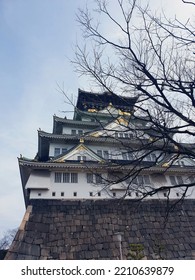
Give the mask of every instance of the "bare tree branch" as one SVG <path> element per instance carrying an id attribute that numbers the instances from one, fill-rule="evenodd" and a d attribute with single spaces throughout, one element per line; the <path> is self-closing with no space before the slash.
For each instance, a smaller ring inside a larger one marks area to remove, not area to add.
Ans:
<path id="1" fill-rule="evenodd" d="M 132 183 L 146 171 L 156 166 L 161 166 L 167 159 L 168 165 L 163 172 L 167 172 L 176 166 L 181 159 L 195 159 L 195 149 L 194 145 L 195 137 L 195 97 L 194 93 L 195 85 L 195 64 L 194 59 L 195 29 L 190 20 L 183 22 L 177 18 L 173 20 L 169 19 L 165 15 L 157 17 L 153 15 L 149 6 L 143 7 L 134 0 L 128 1 L 116 0 L 118 7 L 117 17 L 111 12 L 109 4 L 104 0 L 97 0 L 97 6 L 96 13 L 106 18 L 111 24 L 112 32 L 106 33 L 101 27 L 101 23 L 94 21 L 95 16 L 90 14 L 89 10 L 80 10 L 77 18 L 83 29 L 84 45 L 77 44 L 75 53 L 75 57 L 72 61 L 77 72 L 81 75 L 88 75 L 101 89 L 121 96 L 136 96 L 138 99 L 130 116 L 126 118 L 128 125 L 121 126 L 123 133 L 128 132 L 134 136 L 130 142 L 115 136 L 120 133 L 114 129 L 107 130 L 102 124 L 101 128 L 104 136 L 111 137 L 124 149 L 122 157 L 132 159 L 126 163 L 118 161 L 116 155 L 110 155 L 111 161 L 107 163 L 107 168 L 118 168 L 122 172 L 112 179 L 105 179 L 105 188 L 113 184 L 116 185 L 129 180 L 125 195 L 133 189 L 138 188 L 142 198 L 154 195 L 163 191 L 170 191 L 176 188 L 182 188 L 182 194 L 178 200 L 183 200 L 190 188 L 194 186 L 194 182 L 184 182 L 173 185 L 166 185 L 146 191 L 140 186 L 133 187 Z M 156 153 L 156 158 L 147 163 L 147 158 Z M 138 128 L 131 126 L 131 122 L 141 123 Z M 187 4 L 194 4 L 193 2 L 182 1 Z M 113 120 L 120 116 L 113 116 Z M 189 139 L 191 136 L 191 144 Z"/>
<path id="2" fill-rule="evenodd" d="M 195 5 L 195 3 L 194 2 L 182 0 L 183 3 Z"/>

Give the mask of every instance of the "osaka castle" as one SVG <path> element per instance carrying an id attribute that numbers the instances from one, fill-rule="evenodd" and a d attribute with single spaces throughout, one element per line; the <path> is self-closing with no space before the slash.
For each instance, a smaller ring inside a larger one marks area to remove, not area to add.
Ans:
<path id="1" fill-rule="evenodd" d="M 26 209 L 25 213 L 16 235 L 5 257 L 6 260 L 82 260 L 95 259 L 99 260 L 138 259 L 195 259 L 195 241 L 194 237 L 195 227 L 195 192 L 194 187 L 195 165 L 192 159 L 179 155 L 177 147 L 170 143 L 166 145 L 148 124 L 147 118 L 136 116 L 136 107 L 137 97 L 123 97 L 109 92 L 95 93 L 79 90 L 77 102 L 74 108 L 74 114 L 72 119 L 53 116 L 53 133 L 38 130 L 38 152 L 34 159 L 30 159 L 20 156 L 19 164 Z"/>
<path id="2" fill-rule="evenodd" d="M 145 197 L 145 199 L 179 199 L 183 197 L 191 199 L 195 197 L 194 187 L 185 190 L 185 184 L 194 183 L 195 173 L 195 163 L 192 159 L 175 155 L 176 149 L 163 150 L 159 143 L 152 151 L 152 141 L 154 137 L 143 118 L 135 118 L 133 111 L 138 97 L 122 97 L 110 92 L 98 93 L 87 92 L 79 89 L 77 101 L 72 119 L 53 116 L 53 133 L 38 130 L 38 152 L 34 159 L 30 159 L 20 156 L 19 163 L 22 185 L 26 206 L 28 206 L 31 200 L 47 199 L 86 200 L 97 200 L 118 198 L 131 199 L 139 199 Z"/>

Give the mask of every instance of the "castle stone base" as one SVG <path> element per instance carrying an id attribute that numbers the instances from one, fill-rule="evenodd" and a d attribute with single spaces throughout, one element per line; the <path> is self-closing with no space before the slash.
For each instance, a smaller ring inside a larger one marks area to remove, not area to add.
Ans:
<path id="1" fill-rule="evenodd" d="M 131 200 L 120 201 L 118 200 L 85 200 L 81 201 L 59 200 L 32 200 L 28 207 L 20 227 L 8 252 L 5 259 L 10 260 L 27 260 L 67 259 L 71 260 L 92 259 L 142 259 L 195 259 L 195 200 L 187 200 L 175 206 L 173 210 L 167 214 L 167 201 L 151 200 L 139 202 Z"/>

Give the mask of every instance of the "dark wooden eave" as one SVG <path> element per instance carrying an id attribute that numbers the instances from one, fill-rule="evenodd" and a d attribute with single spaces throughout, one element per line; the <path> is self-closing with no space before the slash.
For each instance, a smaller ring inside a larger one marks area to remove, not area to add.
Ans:
<path id="1" fill-rule="evenodd" d="M 54 162 L 50 161 L 46 162 L 41 162 L 24 158 L 19 158 L 19 165 L 22 169 L 22 167 L 28 168 L 32 171 L 33 170 L 40 169 L 45 170 L 43 169 L 49 170 L 70 169 L 79 169 L 77 170 L 84 169 L 89 170 L 89 168 L 96 169 L 111 171 L 118 170 L 119 164 L 113 161 L 113 163 L 111 160 L 102 162 L 95 162 L 87 161 L 83 162 L 68 160 L 70 161 L 60 162 Z M 194 166 L 190 166 L 182 167 L 174 165 L 175 166 L 170 166 L 169 168 L 165 167 L 162 166 L 164 165 L 154 165 L 149 167 L 149 165 L 147 168 L 147 161 L 144 165 L 144 161 L 143 163 L 143 167 L 146 163 L 146 169 L 143 168 L 143 172 L 152 173 L 165 173 L 163 172 L 169 173 L 173 173 L 194 174 L 195 170 Z M 120 162 L 120 171 L 124 170 L 130 170 L 136 167 L 135 166 L 131 161 L 126 161 L 124 165 L 123 166 Z"/>
<path id="2" fill-rule="evenodd" d="M 62 134 L 62 130 L 64 126 L 69 127 L 79 127 L 85 129 L 83 128 L 90 127 L 92 129 L 94 129 L 100 126 L 100 124 L 96 122 L 91 122 L 75 120 L 70 119 L 62 118 L 55 116 L 53 116 L 53 134 Z"/>
<path id="3" fill-rule="evenodd" d="M 134 106 L 138 98 L 139 97 L 126 97 L 120 96 L 112 92 L 95 93 L 86 91 L 79 89 L 78 92 L 78 97 L 76 107 L 78 110 L 87 112 L 89 108 L 90 109 L 94 109 L 101 110 L 108 107 L 110 103 L 111 104 L 117 109 L 119 109 L 128 112 L 132 112 Z"/>

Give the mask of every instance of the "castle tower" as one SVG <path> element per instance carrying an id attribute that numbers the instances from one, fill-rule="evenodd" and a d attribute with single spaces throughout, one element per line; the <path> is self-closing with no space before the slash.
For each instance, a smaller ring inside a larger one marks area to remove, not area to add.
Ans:
<path id="1" fill-rule="evenodd" d="M 30 199 L 95 199 L 122 198 L 124 195 L 126 199 L 133 199 L 144 196 L 142 195 L 149 191 L 162 186 L 173 186 L 180 183 L 190 182 L 194 180 L 194 161 L 190 159 L 179 159 L 173 163 L 171 167 L 167 169 L 168 164 L 172 161 L 174 154 L 160 155 L 160 148 L 153 151 L 145 150 L 139 145 L 143 145 L 143 141 L 150 142 L 150 137 L 149 130 L 145 133 L 145 123 L 140 119 L 135 119 L 132 113 L 137 98 L 120 97 L 112 93 L 107 92 L 96 94 L 79 90 L 77 103 L 75 107 L 73 119 L 61 118 L 54 116 L 53 121 L 53 132 L 49 133 L 41 130 L 38 131 L 38 152 L 35 158 L 30 160 L 22 157 L 19 160 L 23 190 L 26 206 L 28 205 Z M 181 190 L 175 188 L 169 196 L 172 198 L 179 198 L 182 194 Z M 166 190 L 162 191 L 152 196 L 152 198 L 166 198 L 167 195 Z M 131 172 L 139 162 L 142 167 L 143 171 L 138 174 Z M 191 192 L 190 198 L 195 197 L 195 192 Z M 139 155 L 138 149 L 142 150 Z"/>
<path id="2" fill-rule="evenodd" d="M 136 117 L 134 113 L 137 97 L 120 97 L 111 92 L 95 93 L 79 90 L 77 101 L 72 119 L 53 117 L 53 133 L 38 130 L 38 152 L 34 159 L 22 157 L 18 158 L 25 203 L 27 210 L 14 241 L 7 254 L 5 259 L 127 259 L 129 255 L 129 244 L 138 245 L 143 251 L 143 257 L 150 259 L 194 259 L 195 255 L 194 230 L 195 232 L 194 214 L 195 206 L 194 202 L 195 195 L 194 186 L 186 192 L 184 203 L 177 203 L 179 199 L 183 198 L 183 188 L 175 185 L 193 184 L 195 176 L 195 165 L 193 159 L 187 158 L 175 157 L 176 151 L 174 146 L 169 146 L 169 151 L 162 152 L 161 142 L 153 145 L 154 133 L 147 125 L 147 120 L 142 117 Z M 167 218 L 167 201 L 174 206 L 173 212 L 169 213 L 170 220 L 166 220 L 166 229 L 163 224 Z M 157 252 L 155 245 L 159 248 L 165 248 L 163 252 Z M 116 237 L 120 234 L 120 246 Z M 171 191 L 167 190 L 171 186 Z"/>

